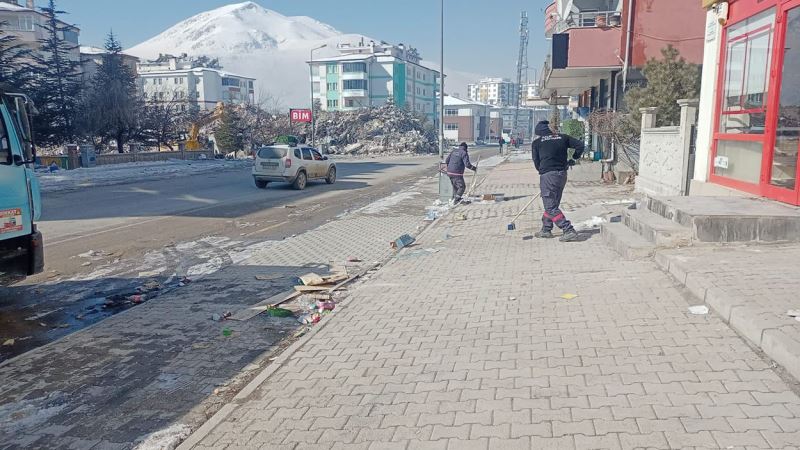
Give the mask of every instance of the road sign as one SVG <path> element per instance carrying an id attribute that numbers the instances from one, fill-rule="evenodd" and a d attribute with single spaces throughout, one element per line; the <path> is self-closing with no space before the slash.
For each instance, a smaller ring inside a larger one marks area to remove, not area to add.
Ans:
<path id="1" fill-rule="evenodd" d="M 290 118 L 291 122 L 303 122 L 308 123 L 312 122 L 312 111 L 309 109 L 290 109 Z"/>

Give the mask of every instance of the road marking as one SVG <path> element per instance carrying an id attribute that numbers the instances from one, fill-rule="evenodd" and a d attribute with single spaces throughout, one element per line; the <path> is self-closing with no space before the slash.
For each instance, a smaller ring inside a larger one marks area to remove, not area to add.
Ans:
<path id="1" fill-rule="evenodd" d="M 244 236 L 247 237 L 267 231 L 292 222 L 293 221 L 284 221 L 279 223 L 278 223 L 250 233 L 245 234 Z"/>

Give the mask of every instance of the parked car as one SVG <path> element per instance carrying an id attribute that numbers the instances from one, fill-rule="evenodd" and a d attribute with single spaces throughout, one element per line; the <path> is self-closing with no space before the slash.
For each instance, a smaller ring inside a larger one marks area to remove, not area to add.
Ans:
<path id="1" fill-rule="evenodd" d="M 310 180 L 324 180 L 329 184 L 335 183 L 337 174 L 337 167 L 334 161 L 323 155 L 316 149 L 303 145 L 298 146 L 279 144 L 260 148 L 256 153 L 253 175 L 256 187 L 264 189 L 271 182 L 283 182 L 290 183 L 297 190 L 304 190 Z"/>

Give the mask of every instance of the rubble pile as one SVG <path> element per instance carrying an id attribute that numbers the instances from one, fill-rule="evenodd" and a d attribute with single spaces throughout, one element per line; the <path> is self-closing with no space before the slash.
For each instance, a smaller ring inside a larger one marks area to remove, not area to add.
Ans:
<path id="1" fill-rule="evenodd" d="M 317 135 L 322 141 L 327 143 L 328 152 L 336 154 L 367 155 L 409 153 L 427 153 L 436 151 L 435 131 L 431 122 L 407 109 L 388 104 L 380 107 L 348 112 L 324 112 L 317 124 Z"/>

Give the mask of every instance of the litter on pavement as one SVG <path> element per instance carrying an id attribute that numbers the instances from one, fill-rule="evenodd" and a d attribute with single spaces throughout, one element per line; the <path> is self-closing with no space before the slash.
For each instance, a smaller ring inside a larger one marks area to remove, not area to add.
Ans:
<path id="1" fill-rule="evenodd" d="M 787 310 L 787 315 L 794 318 L 796 321 L 800 322 L 800 310 L 789 310 L 788 312 Z"/>
<path id="2" fill-rule="evenodd" d="M 697 306 L 693 306 L 689 307 L 689 312 L 694 315 L 705 315 L 709 313 L 709 308 L 705 305 L 695 305 Z"/>
<path id="3" fill-rule="evenodd" d="M 393 249 L 399 250 L 412 244 L 415 242 L 415 238 L 411 237 L 410 235 L 404 234 L 390 244 Z"/>
<path id="4" fill-rule="evenodd" d="M 572 300 L 578 297 L 578 294 L 566 293 L 560 296 L 560 298 L 567 300 Z"/>

